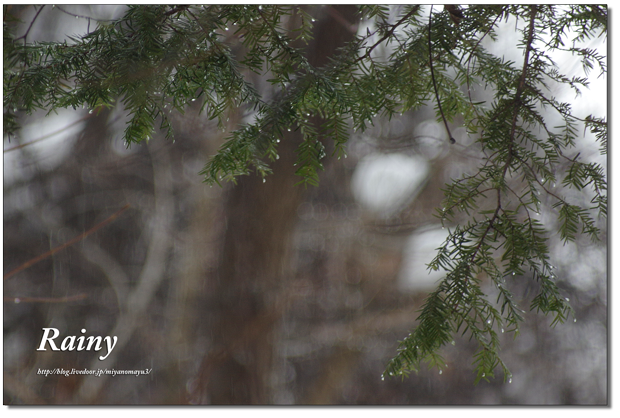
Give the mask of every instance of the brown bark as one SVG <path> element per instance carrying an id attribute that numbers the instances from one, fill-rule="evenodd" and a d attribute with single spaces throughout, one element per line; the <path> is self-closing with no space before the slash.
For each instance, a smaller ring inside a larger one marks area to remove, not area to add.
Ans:
<path id="1" fill-rule="evenodd" d="M 272 166 L 274 174 L 268 177 L 265 182 L 259 176 L 253 175 L 240 178 L 238 184 L 229 190 L 225 204 L 225 218 L 226 226 L 222 254 L 214 291 L 210 298 L 216 309 L 216 319 L 212 329 L 212 350 L 206 353 L 197 382 L 198 402 L 208 402 L 214 404 L 268 404 L 271 400 L 269 382 L 271 372 L 274 330 L 285 306 L 285 289 L 290 272 L 291 239 L 296 220 L 296 213 L 304 192 L 303 186 L 294 186 L 301 179 L 295 175 L 296 150 L 301 140 L 301 134 L 290 131 L 283 139 L 278 150 L 280 158 Z M 319 11 L 323 14 L 315 27 L 314 42 L 308 46 L 308 59 L 314 67 L 325 65 L 338 48 L 353 38 L 352 28 L 343 21 L 353 22 L 354 6 L 326 6 Z"/>
<path id="2" fill-rule="evenodd" d="M 352 371 L 362 354 L 359 350 L 347 348 L 345 344 L 334 347 L 333 352 L 324 362 L 324 366 L 320 374 L 308 391 L 304 404 L 311 405 L 330 405 L 338 403 L 341 398 L 341 393 L 344 386 L 351 379 Z"/>

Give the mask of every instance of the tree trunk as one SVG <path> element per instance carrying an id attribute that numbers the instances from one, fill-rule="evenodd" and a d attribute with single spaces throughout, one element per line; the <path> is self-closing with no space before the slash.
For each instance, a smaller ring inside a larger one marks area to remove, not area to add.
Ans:
<path id="1" fill-rule="evenodd" d="M 214 404 L 267 404 L 271 402 L 270 385 L 274 331 L 284 307 L 286 280 L 290 277 L 291 239 L 297 216 L 297 208 L 303 196 L 304 187 L 294 185 L 301 179 L 295 175 L 296 150 L 301 140 L 301 133 L 288 131 L 278 149 L 280 158 L 273 165 L 273 174 L 264 180 L 256 175 L 245 176 L 227 193 L 224 212 L 226 225 L 220 264 L 213 293 L 209 298 L 216 313 L 211 338 L 213 345 L 203 360 L 198 381 L 199 402 L 208 402 Z M 323 16 L 315 27 L 313 43 L 308 46 L 307 57 L 315 68 L 325 65 L 338 48 L 354 37 L 351 25 L 356 8 L 352 6 L 325 6 L 319 11 Z"/>

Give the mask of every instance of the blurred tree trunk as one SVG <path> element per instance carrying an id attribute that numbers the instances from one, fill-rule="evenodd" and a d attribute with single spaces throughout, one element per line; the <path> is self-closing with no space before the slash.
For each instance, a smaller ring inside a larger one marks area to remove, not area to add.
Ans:
<path id="1" fill-rule="evenodd" d="M 288 132 L 278 149 L 280 157 L 273 165 L 274 174 L 265 180 L 255 175 L 241 177 L 237 185 L 229 190 L 225 199 L 225 233 L 215 289 L 209 299 L 216 310 L 216 317 L 212 332 L 213 349 L 205 355 L 198 383 L 202 401 L 217 404 L 267 404 L 271 402 L 270 385 L 274 331 L 284 307 L 286 281 L 293 274 L 290 270 L 291 240 L 298 209 L 304 191 L 303 186 L 294 186 L 301 179 L 295 175 L 296 150 L 301 140 L 301 133 Z M 322 17 L 318 19 L 314 29 L 314 40 L 307 48 L 307 58 L 316 68 L 325 65 L 337 49 L 353 38 L 354 32 L 348 22 L 353 22 L 356 8 L 352 6 L 326 6 L 320 10 Z"/>
<path id="2" fill-rule="evenodd" d="M 332 405 L 340 402 L 342 389 L 351 378 L 352 370 L 362 355 L 361 351 L 355 349 L 351 349 L 346 346 L 341 344 L 334 347 L 331 355 L 324 360 L 324 364 L 318 378 L 313 383 L 307 392 L 302 404 L 313 405 Z"/>

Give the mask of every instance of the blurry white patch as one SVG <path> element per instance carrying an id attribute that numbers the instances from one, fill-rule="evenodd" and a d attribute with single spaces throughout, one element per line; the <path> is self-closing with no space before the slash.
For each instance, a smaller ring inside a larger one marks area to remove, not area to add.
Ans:
<path id="1" fill-rule="evenodd" d="M 402 154 L 377 154 L 366 155 L 358 164 L 353 175 L 351 184 L 353 195 L 363 208 L 372 212 L 381 217 L 389 217 L 394 215 L 406 205 L 414 200 L 428 176 L 430 168 L 426 159 L 420 156 L 410 156 Z"/>
<path id="2" fill-rule="evenodd" d="M 412 292 L 434 290 L 439 280 L 447 273 L 441 270 L 437 271 L 428 270 L 427 264 L 433 260 L 437 254 L 437 250 L 443 243 L 448 235 L 448 229 L 442 229 L 440 225 L 436 225 L 417 233 L 413 234 L 409 239 L 403 251 L 403 263 L 398 278 L 397 285 L 400 290 Z"/>
<path id="3" fill-rule="evenodd" d="M 433 120 L 427 120 L 418 124 L 413 131 L 413 137 L 419 145 L 420 151 L 424 156 L 431 160 L 432 160 L 440 156 L 445 149 L 445 145 L 448 140 L 447 133 L 444 126 Z"/>
<path id="4" fill-rule="evenodd" d="M 457 127 L 459 128 L 455 128 L 452 132 L 453 136 L 458 144 L 459 144 L 466 147 L 472 144 L 474 140 L 473 136 L 469 135 L 466 128 L 464 127 Z"/>
<path id="5" fill-rule="evenodd" d="M 42 117 L 27 125 L 23 126 L 21 134 L 24 143 L 34 142 L 28 145 L 29 151 L 36 155 L 36 161 L 39 167 L 44 170 L 51 170 L 55 168 L 65 160 L 77 139 L 77 135 L 83 128 L 85 122 L 75 123 L 84 116 L 82 112 L 78 112 L 71 110 L 58 110 L 58 114 L 53 114 L 46 117 Z"/>
<path id="6" fill-rule="evenodd" d="M 598 288 L 603 288 L 607 275 L 607 255 L 604 248 L 590 247 L 579 247 L 573 242 L 565 244 L 558 243 L 555 247 L 553 253 L 553 259 L 557 260 L 563 267 L 559 270 L 560 278 L 568 282 L 572 286 L 578 289 L 581 293 L 596 292 Z M 567 277 L 562 277 L 562 271 L 564 271 Z"/>

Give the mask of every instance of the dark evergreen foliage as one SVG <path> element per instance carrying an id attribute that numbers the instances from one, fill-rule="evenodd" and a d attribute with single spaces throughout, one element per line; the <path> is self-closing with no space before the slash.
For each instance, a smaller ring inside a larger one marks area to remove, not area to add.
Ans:
<path id="1" fill-rule="evenodd" d="M 158 127 L 173 136 L 169 113 L 182 111 L 191 103 L 199 100 L 206 115 L 224 124 L 229 110 L 243 106 L 256 111 L 255 120 L 234 130 L 201 172 L 207 183 L 219 183 L 255 172 L 266 177 L 270 172 L 270 162 L 278 158 L 278 145 L 285 130 L 298 130 L 303 134 L 296 165 L 301 184 L 316 185 L 327 153 L 325 137 L 334 141 L 336 157 L 343 157 L 350 130 L 365 130 L 377 116 L 389 118 L 434 101 L 438 120 L 452 121 L 459 116 L 469 133 L 476 136 L 485 156 L 475 173 L 451 181 L 445 188 L 445 200 L 437 215 L 451 231 L 429 268 L 447 273 L 421 309 L 417 327 L 401 343 L 397 354 L 387 367 L 386 375 L 397 375 L 417 370 L 424 361 L 441 369 L 446 365 L 438 353 L 443 345 L 451 343 L 455 333 L 467 334 L 479 344 L 474 359 L 478 380 L 492 377 L 498 365 L 510 377 L 508 367 L 500 360 L 498 330 L 518 334 L 523 311 L 513 300 L 509 283 L 513 276 L 527 276 L 540 286 L 529 308 L 553 315 L 552 325 L 567 320 L 572 308 L 557 288 L 546 242 L 550 232 L 535 216 L 541 211 L 541 193 L 551 197 L 558 224 L 557 232 L 564 241 L 574 240 L 579 232 L 598 239 L 597 216 L 607 216 L 606 174 L 600 165 L 584 161 L 572 151 L 584 128 L 595 135 L 603 154 L 607 148 L 607 122 L 603 114 L 580 119 L 572 114 L 571 104 L 560 102 L 550 94 L 550 85 L 557 82 L 578 91 L 589 84 L 587 78 L 565 76 L 549 54 L 555 50 L 573 52 L 588 73 L 607 73 L 605 56 L 595 50 L 580 47 L 578 42 L 607 34 L 607 7 L 594 5 L 557 6 L 543 5 L 474 5 L 457 11 L 432 8 L 432 20 L 420 5 L 401 6 L 398 17 L 390 19 L 388 6 L 366 5 L 359 7 L 359 19 L 374 21 L 373 29 L 359 35 L 321 68 L 312 67 L 304 56 L 304 44 L 310 42 L 314 18 L 301 7 L 273 5 L 156 6 L 130 6 L 122 20 L 99 23 L 94 31 L 66 42 L 28 43 L 27 35 L 15 40 L 5 10 L 4 39 L 4 133 L 10 137 L 18 131 L 17 113 L 83 107 L 96 111 L 104 107 L 123 106 L 130 117 L 124 136 L 128 145 L 148 139 Z M 498 23 L 515 17 L 521 36 L 522 62 L 511 62 L 487 52 L 480 43 L 483 38 L 496 39 Z M 273 86 L 274 97 L 260 97 L 258 89 L 243 77 L 244 68 L 265 76 Z M 553 190 L 556 183 L 580 191 L 586 189 L 592 199 L 586 206 Z M 481 86 L 495 92 L 491 102 L 475 102 L 470 95 L 472 86 Z M 498 289 L 497 301 L 489 300 L 480 287 L 481 277 L 489 277 Z M 562 117 L 562 126 L 549 126 L 544 115 L 551 110 Z M 236 32 L 241 44 L 228 44 L 226 34 Z M 300 23 L 291 32 L 284 24 L 292 18 Z M 470 217 L 466 224 L 458 221 L 463 213 Z"/>

